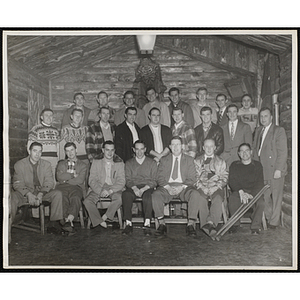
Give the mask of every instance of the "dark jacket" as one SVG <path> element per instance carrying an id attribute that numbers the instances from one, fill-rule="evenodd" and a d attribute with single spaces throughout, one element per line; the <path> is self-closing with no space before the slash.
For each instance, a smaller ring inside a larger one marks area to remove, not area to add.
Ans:
<path id="1" fill-rule="evenodd" d="M 127 126 L 126 121 L 125 121 L 116 127 L 115 138 L 115 140 L 116 154 L 125 162 L 129 159 L 133 157 L 133 149 L 132 151 L 133 143 L 133 139 L 131 131 L 129 127 Z M 139 139 L 141 136 L 141 131 L 139 127 L 135 122 L 134 124 L 135 128 L 137 132 Z"/>
<path id="2" fill-rule="evenodd" d="M 219 156 L 220 155 L 221 155 L 224 150 L 224 140 L 223 129 L 219 126 L 213 123 L 212 123 L 211 127 L 208 132 L 206 139 L 213 139 L 215 142 L 216 147 L 215 154 Z M 204 154 L 203 145 L 205 139 L 204 137 L 203 124 L 199 124 L 195 129 L 195 134 L 197 145 L 197 156 L 199 156 Z"/>

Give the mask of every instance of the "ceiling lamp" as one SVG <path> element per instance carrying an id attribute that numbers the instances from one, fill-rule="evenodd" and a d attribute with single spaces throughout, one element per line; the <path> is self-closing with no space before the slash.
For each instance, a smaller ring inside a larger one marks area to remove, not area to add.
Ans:
<path id="1" fill-rule="evenodd" d="M 141 54 L 152 54 L 154 50 L 155 41 L 156 39 L 156 35 L 136 35 L 139 48 Z"/>

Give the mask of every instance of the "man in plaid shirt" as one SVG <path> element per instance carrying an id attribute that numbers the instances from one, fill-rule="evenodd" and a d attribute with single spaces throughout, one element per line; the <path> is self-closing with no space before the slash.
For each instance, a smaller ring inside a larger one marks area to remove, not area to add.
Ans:
<path id="1" fill-rule="evenodd" d="M 92 163 L 93 159 L 99 159 L 103 158 L 102 146 L 104 142 L 109 140 L 113 141 L 115 136 L 115 124 L 111 125 L 109 122 L 110 116 L 110 110 L 106 107 L 101 107 L 99 111 L 99 115 L 100 121 L 96 122 L 88 127 L 88 130 L 86 136 L 86 150 L 90 163 Z"/>

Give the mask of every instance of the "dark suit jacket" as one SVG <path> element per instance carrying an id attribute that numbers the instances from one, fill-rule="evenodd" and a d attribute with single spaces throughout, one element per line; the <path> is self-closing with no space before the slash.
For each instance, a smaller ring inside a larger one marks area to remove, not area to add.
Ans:
<path id="1" fill-rule="evenodd" d="M 133 157 L 133 149 L 132 151 L 133 143 L 133 139 L 131 131 L 129 127 L 127 126 L 126 121 L 125 121 L 116 127 L 115 137 L 116 153 L 116 154 L 121 157 L 121 159 L 125 162 L 129 159 Z M 141 137 L 141 133 L 140 129 L 136 123 L 134 123 L 135 127 L 137 131 L 139 139 Z"/>
<path id="2" fill-rule="evenodd" d="M 152 150 L 154 150 L 154 140 L 152 132 L 148 124 L 141 129 L 141 139 L 145 142 L 146 146 L 146 154 L 150 157 L 154 157 L 148 153 Z M 164 149 L 170 145 L 170 143 L 172 136 L 172 132 L 170 128 L 164 125 L 161 125 L 161 134 L 163 146 L 163 150 Z"/>
<path id="3" fill-rule="evenodd" d="M 223 126 L 227 124 L 228 122 L 228 118 L 226 112 L 227 114 L 227 110 L 226 108 L 223 114 L 221 119 L 220 124 L 217 124 L 222 127 Z M 219 110 L 217 113 L 217 121 L 219 118 Z"/>
<path id="4" fill-rule="evenodd" d="M 221 127 L 213 123 L 209 131 L 208 132 L 206 139 L 213 139 L 215 142 L 216 147 L 215 154 L 219 156 L 221 155 L 224 150 L 224 140 L 223 131 Z M 204 154 L 203 145 L 204 141 L 204 137 L 203 124 L 199 124 L 195 129 L 195 134 L 197 145 L 197 156 Z"/>
<path id="5" fill-rule="evenodd" d="M 256 130 L 254 138 L 253 153 L 254 159 L 258 160 L 262 163 L 263 167 L 264 176 L 264 180 L 270 180 L 274 175 L 275 170 L 279 170 L 282 172 L 282 176 L 286 175 L 287 167 L 287 158 L 288 154 L 287 143 L 287 139 L 286 134 L 284 128 L 272 124 L 268 131 L 263 143 L 259 159 L 258 154 L 259 148 L 259 142 L 260 136 L 263 126 L 261 126 Z"/>
<path id="6" fill-rule="evenodd" d="M 182 154 L 182 155 L 180 163 L 181 175 L 183 183 L 184 184 L 190 186 L 194 185 L 196 182 L 196 170 L 195 168 L 194 159 L 188 155 Z M 160 162 L 158 169 L 157 176 L 157 181 L 159 186 L 164 186 L 168 184 L 169 179 L 171 175 L 172 165 L 172 161 L 173 157 L 172 153 L 171 153 L 161 159 Z"/>
<path id="7" fill-rule="evenodd" d="M 242 121 L 238 120 L 238 121 L 234 138 L 232 141 L 229 132 L 229 123 L 225 124 L 227 125 L 222 126 L 224 138 L 224 151 L 221 155 L 222 158 L 226 161 L 227 167 L 228 168 L 229 168 L 232 162 L 240 159 L 237 152 L 238 150 L 239 145 L 243 143 L 249 143 L 252 148 L 252 134 L 251 129 L 249 125 L 242 122 Z"/>

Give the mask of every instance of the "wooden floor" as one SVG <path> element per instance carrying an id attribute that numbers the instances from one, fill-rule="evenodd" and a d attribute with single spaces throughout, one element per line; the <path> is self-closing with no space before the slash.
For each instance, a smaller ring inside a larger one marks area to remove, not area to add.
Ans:
<path id="1" fill-rule="evenodd" d="M 163 237 L 144 236 L 141 224 L 135 224 L 132 236 L 123 236 L 120 229 L 111 227 L 97 231 L 93 230 L 81 229 L 79 223 L 74 224 L 78 233 L 70 237 L 47 234 L 43 236 L 39 234 L 14 228 L 12 230 L 12 239 L 9 249 L 9 266 L 23 266 L 30 267 L 34 266 L 38 268 L 44 266 L 58 266 L 67 268 L 72 266 L 88 268 L 92 267 L 103 268 L 114 267 L 118 268 L 125 267 L 139 267 L 143 268 L 154 267 L 165 267 L 169 266 L 174 268 L 183 267 L 203 268 L 210 267 L 220 267 L 225 269 L 230 266 L 263 267 L 290 267 L 292 263 L 292 239 L 290 230 L 281 227 L 274 231 L 272 230 L 262 231 L 260 235 L 256 236 L 251 235 L 249 224 L 243 224 L 238 233 L 234 234 L 225 234 L 219 242 L 213 241 L 197 228 L 197 238 L 186 237 L 184 224 L 168 224 L 168 235 Z"/>

